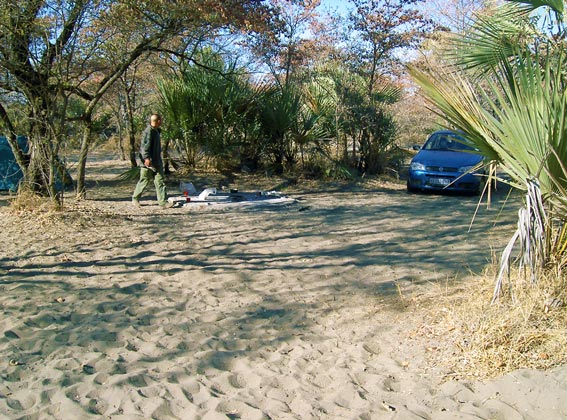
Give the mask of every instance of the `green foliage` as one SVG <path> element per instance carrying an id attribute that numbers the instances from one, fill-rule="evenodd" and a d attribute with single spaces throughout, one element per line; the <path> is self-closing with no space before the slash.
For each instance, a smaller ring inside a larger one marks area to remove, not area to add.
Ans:
<path id="1" fill-rule="evenodd" d="M 241 70 L 236 69 L 234 65 L 225 65 L 220 56 L 208 50 L 204 50 L 198 56 L 199 65 L 188 66 L 180 77 L 174 76 L 161 80 L 158 85 L 163 108 L 169 121 L 166 135 L 170 138 L 185 164 L 193 166 L 204 156 L 214 156 L 220 159 L 229 159 L 238 153 L 238 148 L 245 140 L 249 134 L 255 130 L 254 121 L 250 121 L 248 115 L 253 108 L 254 95 Z"/>
<path id="2" fill-rule="evenodd" d="M 327 127 L 320 123 L 329 112 L 329 104 L 325 97 L 315 84 L 301 86 L 291 83 L 284 86 L 271 89 L 264 97 L 260 114 L 260 119 L 262 130 L 267 139 L 266 150 L 273 159 L 274 170 L 278 173 L 283 172 L 285 166 L 293 168 L 299 160 L 305 165 L 305 155 L 310 147 L 316 147 L 324 139 L 328 137 Z"/>
<path id="3" fill-rule="evenodd" d="M 214 161 L 219 169 L 230 170 L 244 167 L 250 170 L 267 169 L 276 173 L 301 169 L 309 172 L 338 173 L 342 171 L 325 169 L 352 166 L 367 174 L 383 173 L 388 165 L 393 146 L 396 126 L 385 106 L 400 99 L 402 91 L 390 83 L 384 83 L 369 96 L 365 79 L 343 68 L 333 72 L 314 72 L 303 78 L 284 84 L 262 82 L 254 83 L 244 75 L 244 71 L 231 63 L 225 63 L 220 55 L 209 50 L 202 50 L 197 55 L 199 65 L 188 65 L 181 75 L 175 75 L 162 79 L 158 84 L 162 104 L 168 124 L 164 133 L 184 165 L 194 166 L 205 160 Z M 347 146 L 340 152 L 341 138 L 351 143 L 352 159 L 346 159 Z"/>
<path id="4" fill-rule="evenodd" d="M 296 84 L 281 86 L 264 83 L 253 84 L 243 76 L 243 72 L 232 65 L 225 65 L 218 55 L 205 50 L 200 60 L 201 66 L 189 66 L 181 77 L 171 77 L 163 80 L 158 84 L 163 106 L 170 122 L 167 134 L 174 143 L 185 164 L 195 166 L 200 158 L 210 157 L 225 166 L 230 161 L 253 170 L 257 169 L 262 165 L 272 166 L 276 172 L 282 173 L 285 168 L 294 168 L 298 161 L 303 159 L 308 146 L 329 135 L 319 120 L 330 111 L 325 97 L 314 85 L 303 87 Z"/>
<path id="5" fill-rule="evenodd" d="M 353 155 L 350 161 L 360 172 L 370 174 L 380 174 L 384 173 L 389 163 L 389 153 L 394 147 L 396 128 L 392 115 L 386 111 L 385 105 L 396 102 L 401 96 L 401 90 L 391 84 L 386 83 L 369 97 L 366 91 L 366 82 L 364 78 L 358 75 L 340 69 L 333 73 L 338 98 L 337 115 L 337 130 L 352 140 Z"/>

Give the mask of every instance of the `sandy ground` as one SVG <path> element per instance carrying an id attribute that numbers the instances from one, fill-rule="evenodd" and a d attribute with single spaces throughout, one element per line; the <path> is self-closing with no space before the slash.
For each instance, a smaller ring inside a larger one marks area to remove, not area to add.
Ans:
<path id="1" fill-rule="evenodd" d="M 68 213 L 55 217 L 16 214 L 7 205 L 7 195 L 0 198 L 1 249 L 0 254 L 0 418 L 19 419 L 362 419 L 567 419 L 567 369 L 549 371 L 522 370 L 488 381 L 452 380 L 446 367 L 427 356 L 435 347 L 421 333 L 425 323 L 421 307 L 411 303 L 422 294 L 431 294 L 459 282 L 471 282 L 501 248 L 513 227 L 515 212 L 500 213 L 505 194 L 497 194 L 490 209 L 482 206 L 469 233 L 478 198 L 435 195 L 408 195 L 403 185 L 368 182 L 365 186 L 328 184 L 323 189 L 307 183 L 285 190 L 299 202 L 286 207 L 220 210 L 159 209 L 150 189 L 138 210 L 129 203 L 134 184 L 118 185 L 113 178 L 127 167 L 121 161 L 90 161 L 88 200 L 79 203 L 67 198 Z M 260 188 L 235 181 L 232 185 L 242 190 Z M 211 187 L 199 179 L 189 179 L 199 188 Z"/>

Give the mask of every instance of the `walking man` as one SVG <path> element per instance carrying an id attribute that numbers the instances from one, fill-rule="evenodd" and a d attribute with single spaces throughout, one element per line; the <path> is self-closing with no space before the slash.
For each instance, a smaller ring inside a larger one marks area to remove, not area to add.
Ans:
<path id="1" fill-rule="evenodd" d="M 164 169 L 162 157 L 161 142 L 161 124 L 162 122 L 160 114 L 152 114 L 150 118 L 150 123 L 143 133 L 140 149 L 140 157 L 144 165 L 140 170 L 140 178 L 137 184 L 132 197 L 132 203 L 136 206 L 140 206 L 140 198 L 152 179 L 156 190 L 158 204 L 163 208 L 168 208 L 173 206 L 167 201 L 167 195 L 164 177 Z"/>

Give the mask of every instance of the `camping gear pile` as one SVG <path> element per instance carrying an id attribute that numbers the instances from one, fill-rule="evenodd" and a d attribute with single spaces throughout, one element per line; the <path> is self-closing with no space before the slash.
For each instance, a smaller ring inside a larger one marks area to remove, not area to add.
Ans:
<path id="1" fill-rule="evenodd" d="M 236 189 L 231 189 L 227 192 L 223 191 L 219 191 L 215 188 L 207 188 L 198 194 L 192 183 L 180 182 L 180 189 L 184 195 L 180 196 L 173 196 L 168 198 L 169 202 L 173 203 L 175 207 L 192 208 L 201 208 L 205 207 L 212 208 L 238 207 L 276 205 L 285 205 L 297 202 L 292 198 L 275 191 L 240 192 Z"/>

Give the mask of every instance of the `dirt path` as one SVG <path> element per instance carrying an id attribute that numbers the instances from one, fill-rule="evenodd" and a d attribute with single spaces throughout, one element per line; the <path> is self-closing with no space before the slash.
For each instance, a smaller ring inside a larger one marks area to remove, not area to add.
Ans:
<path id="1" fill-rule="evenodd" d="M 493 388 L 476 394 L 459 381 L 444 385 L 444 367 L 427 364 L 425 344 L 415 333 L 423 320 L 412 298 L 455 282 L 475 281 L 471 273 L 480 272 L 502 246 L 513 225 L 515 212 L 499 213 L 506 196 L 498 193 L 490 209 L 482 206 L 469 233 L 478 198 L 431 195 L 408 195 L 403 185 L 374 183 L 363 186 L 293 187 L 287 191 L 300 202 L 286 207 L 222 211 L 161 210 L 148 192 L 140 210 L 129 203 L 133 184 L 117 185 L 114 177 L 126 168 L 118 162 L 91 161 L 88 200 L 78 203 L 70 197 L 66 205 L 75 210 L 56 217 L 18 215 L 1 205 L 0 297 L 3 313 L 0 323 L 0 414 L 8 418 L 36 418 L 279 419 L 490 418 L 505 411 L 490 398 Z M 524 400 L 525 409 L 508 401 L 509 411 L 528 418 L 543 408 Z M 253 185 L 237 182 L 238 189 L 271 189 L 277 185 Z M 191 179 L 198 188 L 207 187 L 201 179 Z"/>

